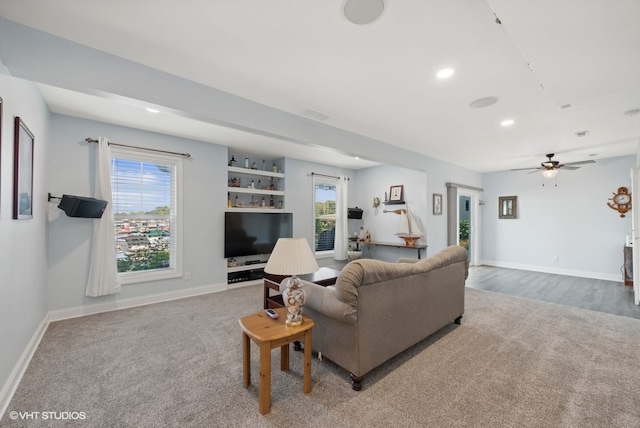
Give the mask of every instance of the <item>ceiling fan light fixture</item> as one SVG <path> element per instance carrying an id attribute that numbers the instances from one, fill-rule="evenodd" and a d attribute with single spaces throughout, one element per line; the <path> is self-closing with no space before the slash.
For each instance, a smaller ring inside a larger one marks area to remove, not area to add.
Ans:
<path id="1" fill-rule="evenodd" d="M 546 169 L 542 171 L 542 174 L 544 178 L 551 179 L 556 177 L 558 173 L 558 170 L 556 169 Z"/>
<path id="2" fill-rule="evenodd" d="M 352 23 L 358 25 L 364 25 L 372 23 L 380 17 L 384 10 L 384 0 L 347 0 L 344 5 L 343 12 L 346 19 Z"/>

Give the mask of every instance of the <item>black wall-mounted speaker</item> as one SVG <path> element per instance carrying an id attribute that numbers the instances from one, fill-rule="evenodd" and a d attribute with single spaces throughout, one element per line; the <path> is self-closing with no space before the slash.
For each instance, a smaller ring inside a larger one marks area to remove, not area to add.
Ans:
<path id="1" fill-rule="evenodd" d="M 348 219 L 362 219 L 363 214 L 363 210 L 357 207 L 357 206 L 354 208 L 348 208 Z"/>
<path id="2" fill-rule="evenodd" d="M 101 218 L 104 211 L 107 205 L 107 201 L 86 197 L 63 194 L 60 202 L 58 208 L 62 209 L 69 217 L 92 218 Z"/>

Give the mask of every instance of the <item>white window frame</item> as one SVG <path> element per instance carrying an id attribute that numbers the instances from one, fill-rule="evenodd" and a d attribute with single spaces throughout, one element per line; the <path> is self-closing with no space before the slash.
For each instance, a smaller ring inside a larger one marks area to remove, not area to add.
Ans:
<path id="1" fill-rule="evenodd" d="M 336 198 L 337 196 L 337 191 L 338 179 L 331 177 L 321 176 L 313 175 L 312 199 L 313 207 L 312 211 L 313 225 L 313 245 L 314 253 L 319 256 L 326 256 L 328 257 L 333 255 L 335 250 L 335 241 L 334 244 L 334 248 L 330 250 L 324 250 L 316 251 L 317 246 L 316 235 L 317 237 L 316 228 L 316 184 L 327 184 L 336 186 Z"/>
<path id="2" fill-rule="evenodd" d="M 173 267 L 145 271 L 125 272 L 118 273 L 121 284 L 130 284 L 175 278 L 183 276 L 183 187 L 183 159 L 175 155 L 154 152 L 132 148 L 117 146 L 112 146 L 112 158 L 127 159 L 138 161 L 158 163 L 168 165 L 175 167 L 175 173 L 174 177 L 175 183 L 175 199 L 172 215 L 173 217 L 171 234 L 173 249 L 175 251 Z M 173 226 L 175 222 L 175 229 Z"/>

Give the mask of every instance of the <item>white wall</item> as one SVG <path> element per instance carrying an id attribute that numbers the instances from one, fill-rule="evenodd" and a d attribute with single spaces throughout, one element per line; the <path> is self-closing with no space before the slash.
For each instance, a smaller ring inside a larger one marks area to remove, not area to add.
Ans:
<path id="1" fill-rule="evenodd" d="M 427 177 L 425 172 L 412 170 L 387 164 L 360 170 L 357 173 L 354 189 L 356 205 L 363 209 L 363 225 L 365 230 L 369 230 L 373 241 L 387 242 L 403 244 L 402 239 L 394 235 L 399 221 L 399 215 L 392 213 L 384 213 L 384 210 L 404 209 L 408 208 L 427 235 L 420 242 L 430 242 L 427 227 Z M 369 246 L 364 249 L 363 256 L 390 261 L 394 261 L 401 257 L 417 257 L 417 251 L 413 249 L 409 250 Z M 378 197 L 383 202 L 385 192 L 388 194 L 392 185 L 404 185 L 404 199 L 408 205 L 386 205 L 382 204 L 376 208 L 372 207 L 374 197 Z"/>
<path id="2" fill-rule="evenodd" d="M 57 310 L 87 307 L 98 304 L 119 305 L 121 301 L 162 293 L 175 293 L 198 287 L 206 287 L 210 290 L 226 288 L 226 262 L 223 257 L 224 209 L 226 205 L 227 174 L 226 169 L 227 147 L 219 145 L 184 139 L 60 115 L 52 115 L 52 131 L 49 137 L 50 148 L 48 181 L 46 190 L 59 197 L 63 193 L 84 196 L 94 196 L 94 172 L 96 145 L 84 142 L 85 137 L 96 138 L 100 136 L 108 137 L 112 142 L 189 153 L 193 156 L 184 160 L 184 210 L 184 272 L 192 274 L 189 281 L 179 278 L 123 286 L 121 292 L 115 295 L 96 298 L 86 297 L 84 292 L 88 273 L 93 219 L 68 218 L 54 203 L 49 204 L 50 221 L 48 225 L 49 281 L 49 310 Z"/>
<path id="3" fill-rule="evenodd" d="M 33 83 L 9 77 L 0 71 L 0 95 L 3 99 L 0 163 L 0 389 L 0 416 L 6 406 L 16 379 L 28 361 L 23 353 L 29 353 L 31 340 L 40 334 L 47 311 L 47 299 L 46 206 L 45 171 L 48 157 L 49 112 L 37 88 Z M 35 136 L 34 151 L 33 220 L 12 220 L 13 194 L 14 116 L 20 116 Z"/>
<path id="4" fill-rule="evenodd" d="M 350 208 L 356 199 L 353 190 L 355 182 L 356 173 L 352 170 L 289 158 L 285 158 L 285 187 L 286 191 L 285 202 L 285 211 L 293 213 L 294 223 L 293 235 L 297 237 L 305 237 L 312 247 L 314 242 L 314 215 L 313 210 L 314 204 L 313 173 L 322 174 L 332 176 L 344 175 L 350 178 L 348 198 Z M 320 259 L 318 263 L 322 266 L 330 266 L 335 263 L 330 258 Z"/>
<path id="5" fill-rule="evenodd" d="M 557 188 L 547 179 L 543 188 L 541 174 L 528 174 L 522 171 L 509 171 L 484 174 L 485 199 L 483 228 L 482 255 L 485 264 L 621 281 L 622 275 L 620 271 L 623 261 L 623 249 L 626 235 L 631 235 L 631 212 L 624 218 L 606 205 L 618 187 L 624 186 L 631 190 L 630 170 L 635 164 L 635 155 L 597 160 L 597 164 L 588 164 L 575 171 L 560 171 L 557 177 Z M 498 196 L 518 196 L 518 219 L 498 219 Z"/>

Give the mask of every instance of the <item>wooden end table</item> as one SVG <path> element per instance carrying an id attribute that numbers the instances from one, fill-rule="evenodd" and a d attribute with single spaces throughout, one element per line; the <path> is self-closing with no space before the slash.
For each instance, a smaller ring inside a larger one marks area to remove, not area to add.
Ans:
<path id="1" fill-rule="evenodd" d="M 286 308 L 278 308 L 274 309 L 280 316 L 276 319 L 269 318 L 263 311 L 243 317 L 239 321 L 242 331 L 243 363 L 244 388 L 249 387 L 251 374 L 250 349 L 252 339 L 260 348 L 260 368 L 259 407 L 260 413 L 264 415 L 270 412 L 271 399 L 270 395 L 271 379 L 271 350 L 279 346 L 281 351 L 280 370 L 289 372 L 289 344 L 295 341 L 304 341 L 304 378 L 303 391 L 305 395 L 311 392 L 311 357 L 313 320 L 303 314 L 304 321 L 300 326 L 290 327 L 286 326 Z"/>

